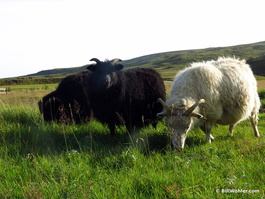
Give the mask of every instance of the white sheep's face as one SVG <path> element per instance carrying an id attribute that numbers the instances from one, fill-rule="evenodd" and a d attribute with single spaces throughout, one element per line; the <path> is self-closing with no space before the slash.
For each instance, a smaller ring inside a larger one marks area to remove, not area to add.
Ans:
<path id="1" fill-rule="evenodd" d="M 166 116 L 166 124 L 171 134 L 171 138 L 173 147 L 176 149 L 183 149 L 185 145 L 185 141 L 187 137 L 188 132 L 190 131 L 193 125 L 194 119 L 194 118 L 198 118 L 199 119 L 203 117 L 201 114 L 197 113 L 194 111 L 198 105 L 205 102 L 206 101 L 202 99 L 200 100 L 192 106 L 190 107 L 182 106 L 174 107 L 174 105 L 173 105 L 169 107 L 162 99 L 158 99 L 158 101 L 162 104 L 164 108 L 163 112 L 157 114 L 158 117 Z"/>
<path id="2" fill-rule="evenodd" d="M 193 118 L 182 114 L 184 113 L 184 112 L 180 110 L 178 111 L 174 111 L 176 115 L 167 115 L 166 118 L 166 124 L 170 132 L 173 148 L 178 149 L 183 149 L 185 144 L 185 141 L 190 130 L 193 122 Z"/>

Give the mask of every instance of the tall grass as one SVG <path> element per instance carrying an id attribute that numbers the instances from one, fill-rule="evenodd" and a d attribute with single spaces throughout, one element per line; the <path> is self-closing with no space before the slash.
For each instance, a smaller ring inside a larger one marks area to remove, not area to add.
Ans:
<path id="1" fill-rule="evenodd" d="M 171 149 L 170 144 L 170 136 L 163 122 L 159 123 L 157 129 L 149 127 L 129 136 L 124 127 L 118 128 L 117 137 L 111 137 L 107 127 L 95 121 L 78 125 L 68 125 L 52 123 L 44 124 L 35 101 L 29 98 L 28 101 L 5 101 L 0 103 L 0 198 L 263 198 L 265 194 L 265 158 L 265 142 L 264 138 L 265 124 L 265 114 L 260 114 L 259 128 L 261 136 L 258 140 L 255 136 L 249 121 L 242 122 L 236 127 L 234 136 L 230 136 L 226 126 L 219 126 L 212 129 L 216 140 L 211 144 L 206 144 L 203 132 L 197 129 L 190 132 L 186 142 L 185 150 L 178 152 Z M 223 193 L 228 190 L 237 191 L 242 193 Z"/>
<path id="2" fill-rule="evenodd" d="M 211 144 L 205 144 L 204 135 L 199 129 L 191 132 L 187 140 L 187 148 L 181 152 L 171 151 L 170 146 L 170 141 L 164 125 L 160 123 L 157 130 L 149 127 L 134 135 L 130 139 L 123 128 L 118 129 L 118 134 L 116 138 L 111 138 L 109 131 L 106 127 L 95 121 L 89 124 L 75 125 L 43 124 L 37 108 L 25 105 L 16 107 L 2 104 L 1 109 L 0 129 L 1 139 L 0 156 L 1 160 L 0 167 L 0 197 L 5 198 L 98 198 L 244 198 L 264 196 L 264 182 L 265 178 L 263 174 L 265 170 L 264 153 L 265 142 L 264 137 L 264 115 L 261 115 L 260 131 L 262 135 L 260 139 L 255 139 L 249 122 L 244 122 L 238 126 L 233 137 L 229 136 L 225 127 L 218 127 L 213 130 L 216 138 L 215 142 Z M 222 189 L 258 190 L 260 193 L 239 193 L 235 194 L 221 193 Z"/>

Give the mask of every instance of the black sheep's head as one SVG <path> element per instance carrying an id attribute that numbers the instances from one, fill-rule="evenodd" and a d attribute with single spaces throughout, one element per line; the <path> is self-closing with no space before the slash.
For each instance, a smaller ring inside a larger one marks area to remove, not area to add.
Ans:
<path id="1" fill-rule="evenodd" d="M 116 76 L 116 72 L 122 69 L 123 67 L 123 65 L 119 62 L 123 61 L 119 59 L 107 60 L 103 62 L 102 62 L 96 58 L 94 58 L 89 61 L 95 61 L 96 63 L 88 66 L 87 69 L 93 72 L 94 72 L 92 78 L 91 78 L 93 86 L 96 89 L 107 89 L 111 87 L 115 82 Z"/>

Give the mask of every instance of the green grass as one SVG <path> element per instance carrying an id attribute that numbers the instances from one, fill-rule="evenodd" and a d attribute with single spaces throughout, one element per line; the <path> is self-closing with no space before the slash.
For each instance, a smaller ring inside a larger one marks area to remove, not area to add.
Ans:
<path id="1" fill-rule="evenodd" d="M 57 88 L 58 84 L 59 83 L 54 83 L 56 84 L 39 84 L 27 85 L 29 84 L 23 85 L 13 85 L 7 86 L 7 87 L 10 93 L 10 91 L 11 91 L 20 92 L 18 91 L 23 92 L 28 92 L 32 91 L 36 92 L 36 90 L 55 90 Z"/>
<path id="2" fill-rule="evenodd" d="M 159 124 L 157 130 L 149 127 L 130 137 L 125 131 L 124 127 L 118 129 L 118 133 L 115 139 L 111 137 L 108 129 L 103 125 L 95 121 L 88 124 L 74 125 L 44 124 L 36 106 L 20 104 L 12 105 L 0 103 L 0 198 L 131 198 L 260 198 L 265 196 L 264 174 L 265 168 L 265 142 L 264 137 L 265 115 L 261 113 L 259 127 L 261 135 L 260 139 L 255 138 L 249 121 L 242 122 L 236 128 L 234 136 L 230 136 L 227 131 L 227 127 L 220 126 L 213 129 L 213 134 L 217 140 L 211 144 L 206 144 L 204 134 L 199 130 L 193 130 L 188 136 L 185 149 L 180 152 L 175 151 L 170 148 L 170 139 L 166 128 L 163 123 Z M 257 190 L 260 193 L 222 193 L 222 189 Z"/>

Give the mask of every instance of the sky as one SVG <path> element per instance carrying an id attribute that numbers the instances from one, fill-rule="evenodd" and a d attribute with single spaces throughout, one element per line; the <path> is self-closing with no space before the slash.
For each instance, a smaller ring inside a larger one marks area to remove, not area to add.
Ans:
<path id="1" fill-rule="evenodd" d="M 0 0 L 0 78 L 23 76 L 44 70 L 58 68 L 76 67 L 88 64 L 90 59 L 95 57 L 102 60 L 117 58 L 124 60 L 155 53 L 173 51 L 229 46 L 265 41 L 265 30 L 264 21 L 265 17 L 264 6 L 264 0 Z"/>

